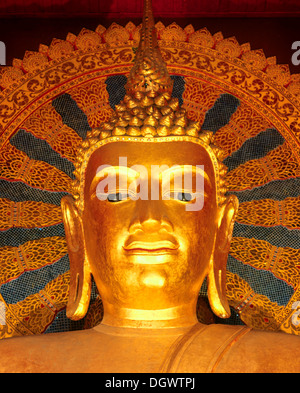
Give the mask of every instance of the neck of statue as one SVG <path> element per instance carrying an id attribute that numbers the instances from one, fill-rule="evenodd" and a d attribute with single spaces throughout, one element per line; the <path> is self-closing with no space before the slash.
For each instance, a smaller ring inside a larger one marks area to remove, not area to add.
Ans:
<path id="1" fill-rule="evenodd" d="M 150 329 L 173 328 L 190 327 L 198 323 L 196 312 L 196 304 L 184 304 L 179 306 L 162 309 L 151 310 L 147 310 L 127 308 L 122 308 L 108 303 L 104 303 L 104 316 L 102 322 L 102 324 L 109 326 L 119 327 L 142 328 Z"/>

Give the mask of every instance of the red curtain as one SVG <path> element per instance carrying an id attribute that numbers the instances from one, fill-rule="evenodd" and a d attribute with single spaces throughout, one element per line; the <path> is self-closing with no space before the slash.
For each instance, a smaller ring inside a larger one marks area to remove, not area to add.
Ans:
<path id="1" fill-rule="evenodd" d="M 262 16 L 276 16 L 276 13 L 290 14 L 295 17 L 295 13 L 300 13 L 300 1 L 298 0 L 207 0 L 153 0 L 153 4 L 154 12 L 156 16 L 184 17 L 201 15 L 202 16 L 212 16 L 233 15 L 235 14 L 248 16 L 258 14 Z M 115 16 L 140 16 L 142 8 L 142 0 L 38 0 L 0 0 L 0 12 L 2 15 L 7 14 L 31 15 L 52 14 L 58 15 L 99 14 L 112 14 Z"/>

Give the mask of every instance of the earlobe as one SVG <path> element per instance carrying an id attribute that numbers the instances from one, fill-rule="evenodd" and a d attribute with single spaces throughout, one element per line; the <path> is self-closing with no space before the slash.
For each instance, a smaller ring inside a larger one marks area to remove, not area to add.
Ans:
<path id="1" fill-rule="evenodd" d="M 67 317 L 73 320 L 77 320 L 81 319 L 85 316 L 89 306 L 91 289 L 91 274 L 88 260 L 86 256 L 84 242 L 84 238 L 81 218 L 78 213 L 74 199 L 70 196 L 64 196 L 61 201 L 61 206 L 67 244 L 70 263 L 70 281 L 69 298 L 67 306 Z"/>
<path id="2" fill-rule="evenodd" d="M 235 195 L 230 195 L 227 199 L 220 217 L 218 232 L 219 241 L 217 246 L 223 250 L 226 249 L 229 253 L 230 244 L 232 236 L 235 219 L 238 209 L 239 204 L 238 199 Z"/>
<path id="3" fill-rule="evenodd" d="M 228 318 L 230 315 L 230 308 L 226 296 L 226 268 L 230 245 L 233 229 L 235 217 L 238 209 L 238 200 L 236 196 L 232 195 L 227 198 L 226 202 L 220 210 L 220 214 L 215 242 L 214 252 L 211 258 L 208 276 L 208 296 L 211 307 L 214 313 L 221 318 Z"/>
<path id="4" fill-rule="evenodd" d="M 80 219 L 78 215 L 78 212 L 75 205 L 74 200 L 71 196 L 64 196 L 61 201 L 61 206 L 63 218 L 64 227 L 66 235 L 69 252 L 77 252 L 79 249 L 79 242 L 80 244 L 79 238 L 81 235 L 81 228 Z"/>

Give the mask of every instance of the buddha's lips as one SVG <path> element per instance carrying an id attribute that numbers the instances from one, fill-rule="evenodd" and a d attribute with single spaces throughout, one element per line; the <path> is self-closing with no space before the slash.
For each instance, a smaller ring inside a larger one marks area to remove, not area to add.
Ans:
<path id="1" fill-rule="evenodd" d="M 133 241 L 126 246 L 122 246 L 125 251 L 137 252 L 156 253 L 161 253 L 173 251 L 177 250 L 179 247 L 179 245 L 170 241 L 166 240 L 162 241 L 148 242 L 137 241 Z"/>

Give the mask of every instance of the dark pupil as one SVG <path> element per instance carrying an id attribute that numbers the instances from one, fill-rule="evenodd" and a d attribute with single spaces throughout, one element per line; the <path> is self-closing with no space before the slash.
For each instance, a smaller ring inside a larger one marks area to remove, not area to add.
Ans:
<path id="1" fill-rule="evenodd" d="M 109 200 L 107 201 L 113 202 L 117 202 L 122 200 L 122 195 L 121 193 L 118 193 L 114 194 L 109 194 L 107 199 Z"/>
<path id="2" fill-rule="evenodd" d="M 193 196 L 189 193 L 178 193 L 178 199 L 182 201 L 189 202 L 187 201 L 191 201 L 192 197 Z"/>

